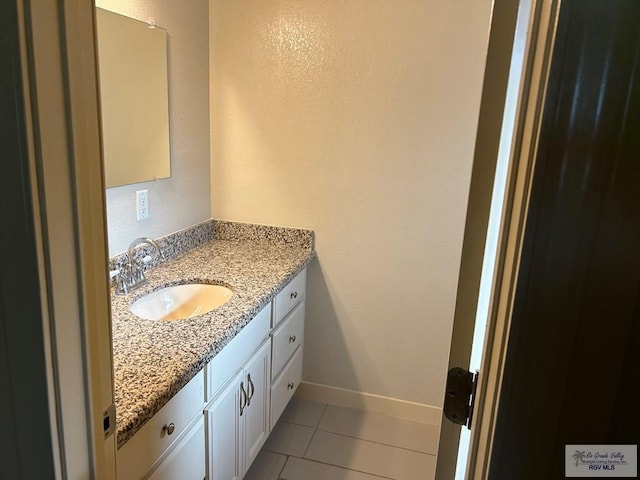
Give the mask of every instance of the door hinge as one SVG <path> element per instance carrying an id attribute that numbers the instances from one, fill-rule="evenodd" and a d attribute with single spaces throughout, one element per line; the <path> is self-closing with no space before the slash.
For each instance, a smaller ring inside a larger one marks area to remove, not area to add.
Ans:
<path id="1" fill-rule="evenodd" d="M 470 429 L 472 420 L 474 404 L 478 378 L 478 370 L 474 373 L 455 366 L 449 370 L 447 377 L 446 390 L 444 404 L 444 411 L 446 418 L 457 424 L 463 425 Z"/>
<path id="2" fill-rule="evenodd" d="M 116 418 L 115 405 L 111 404 L 103 414 L 103 422 L 104 438 L 106 439 L 115 432 L 116 424 Z"/>

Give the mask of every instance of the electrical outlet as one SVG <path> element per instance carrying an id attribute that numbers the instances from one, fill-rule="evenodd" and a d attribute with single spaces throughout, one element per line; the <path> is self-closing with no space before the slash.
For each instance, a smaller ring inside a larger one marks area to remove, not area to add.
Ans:
<path id="1" fill-rule="evenodd" d="M 148 191 L 149 190 L 144 190 L 136 191 L 137 220 L 139 221 L 145 219 L 149 217 Z"/>

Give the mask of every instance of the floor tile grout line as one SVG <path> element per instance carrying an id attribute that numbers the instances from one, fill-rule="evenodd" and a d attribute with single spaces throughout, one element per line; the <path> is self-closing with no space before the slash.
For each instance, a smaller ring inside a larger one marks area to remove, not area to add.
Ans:
<path id="1" fill-rule="evenodd" d="M 318 431 L 324 431 L 320 429 L 320 425 L 327 411 L 329 405 L 327 402 L 324 407 L 310 440 L 304 453 L 302 460 L 314 462 L 325 465 L 365 474 L 387 480 L 394 480 L 393 478 L 372 474 L 373 473 L 353 469 L 342 466 L 324 462 L 313 459 L 307 458 L 306 456 L 313 440 Z"/>
<path id="2" fill-rule="evenodd" d="M 391 477 L 389 477 L 361 470 L 350 468 L 340 465 L 338 465 L 315 459 L 307 458 L 303 458 L 299 460 L 307 461 L 324 465 L 338 468 L 344 470 L 365 474 L 374 477 L 386 480 L 398 480 Z M 299 457 L 294 457 L 297 458 Z"/>
<path id="3" fill-rule="evenodd" d="M 369 443 L 413 453 L 427 455 L 431 457 L 437 457 L 437 455 L 430 453 L 399 446 L 394 444 L 375 441 L 343 433 L 333 432 L 324 428 L 319 428 L 327 413 L 328 408 L 331 404 L 325 402 L 318 420 L 313 427 L 313 432 L 302 456 L 292 455 L 273 451 L 273 453 L 278 453 L 285 456 L 285 461 L 277 477 L 278 480 L 285 480 L 282 475 L 291 457 L 301 460 L 354 472 L 367 475 L 384 480 L 394 480 L 393 478 L 362 470 L 358 470 L 342 465 L 338 465 L 312 458 L 307 457 L 308 451 L 318 432 L 322 432 Z M 288 422 L 284 421 L 282 422 L 305 427 L 310 427 L 310 425 L 305 425 L 290 421 Z M 392 417 L 401 420 L 408 420 L 397 417 Z"/>
<path id="4" fill-rule="evenodd" d="M 289 455 L 285 455 L 286 458 L 275 480 L 280 480 L 282 476 L 282 474 L 288 462 L 290 457 Z"/>
<path id="5" fill-rule="evenodd" d="M 318 428 L 317 431 L 337 435 L 344 437 L 351 438 L 381 445 L 399 449 L 411 452 L 417 453 L 434 456 L 438 455 L 435 453 L 431 453 L 404 447 L 393 444 L 376 441 L 360 437 L 353 435 L 346 434 Z"/>
<path id="6" fill-rule="evenodd" d="M 316 427 L 295 423 L 290 422 L 280 419 L 276 423 L 276 427 L 281 427 L 284 425 L 300 428 L 306 430 L 312 430 L 312 434 L 309 438 L 309 444 L 316 430 Z M 292 456 L 298 458 L 303 458 L 305 452 L 308 445 L 305 447 L 305 451 L 301 455 L 288 453 L 284 451 L 273 449 L 268 446 L 268 441 L 266 441 L 260 449 L 263 450 L 282 455 L 287 456 L 287 457 Z M 270 433 L 270 436 L 275 429 L 275 426 Z"/>
<path id="7" fill-rule="evenodd" d="M 317 423 L 315 426 L 313 433 L 305 450 L 303 454 L 303 458 L 306 458 L 306 455 L 315 436 L 318 430 L 320 424 L 326 412 L 329 403 L 325 403 L 323 410 Z"/>
<path id="8" fill-rule="evenodd" d="M 407 417 L 393 415 L 372 410 L 369 410 L 362 408 L 355 407 L 329 403 L 328 405 L 342 409 L 351 410 L 374 416 L 378 416 L 397 420 L 408 423 L 422 425 L 426 425 L 440 428 L 441 423 L 435 423 L 432 421 L 422 421 Z"/>
<path id="9" fill-rule="evenodd" d="M 398 450 L 402 450 L 407 452 L 430 456 L 431 457 L 437 458 L 437 455 L 420 452 L 415 451 L 393 446 L 367 440 L 357 438 L 332 432 L 327 432 L 319 429 L 320 432 L 327 433 L 338 436 L 377 445 L 380 445 L 389 448 L 397 448 Z M 305 459 L 317 461 L 318 460 L 306 457 Z M 344 466 L 336 465 L 342 468 L 346 468 Z M 368 471 L 363 473 L 369 473 Z"/>
<path id="10" fill-rule="evenodd" d="M 318 420 L 313 428 L 315 429 L 312 434 L 308 444 L 303 453 L 302 457 L 296 457 L 295 455 L 283 454 L 286 458 L 285 462 L 282 467 L 278 475 L 278 480 L 280 479 L 285 468 L 291 456 L 295 458 L 305 459 L 304 457 L 311 443 L 321 421 L 327 408 L 328 404 L 325 403 L 323 407 L 322 412 Z M 294 425 L 303 426 L 308 427 L 308 425 L 304 425 L 298 424 L 291 422 L 287 422 L 283 421 L 283 423 L 288 423 Z M 278 452 L 271 452 L 274 453 L 280 453 Z"/>
<path id="11" fill-rule="evenodd" d="M 284 415 L 279 419 L 277 423 L 282 422 L 310 428 L 316 428 L 318 425 L 326 409 L 329 404 L 317 401 L 309 400 L 311 402 L 324 405 L 322 407 L 322 412 L 318 421 L 313 424 L 303 423 L 299 423 L 295 421 L 291 420 L 283 419 Z M 295 397 L 295 394 L 293 398 L 300 398 L 300 400 L 306 400 L 300 397 Z"/>

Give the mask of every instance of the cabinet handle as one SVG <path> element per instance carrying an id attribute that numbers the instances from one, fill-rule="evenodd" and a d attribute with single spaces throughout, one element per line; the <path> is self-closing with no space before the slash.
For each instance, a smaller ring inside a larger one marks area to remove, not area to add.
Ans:
<path id="1" fill-rule="evenodd" d="M 248 392 L 247 403 L 247 407 L 250 406 L 250 402 L 255 392 L 255 388 L 253 383 L 251 379 L 250 372 L 247 376 L 248 383 L 248 387 L 247 389 L 249 393 Z"/>
<path id="2" fill-rule="evenodd" d="M 240 416 L 242 416 L 245 408 L 246 408 L 247 404 L 247 394 L 244 388 L 244 382 L 240 382 L 240 391 L 241 389 L 240 396 Z"/>
<path id="3" fill-rule="evenodd" d="M 172 435 L 172 434 L 175 430 L 175 425 L 173 422 L 167 425 L 166 423 L 163 427 L 163 431 L 166 432 L 167 435 Z"/>
<path id="4" fill-rule="evenodd" d="M 287 386 L 288 390 L 290 390 L 294 388 L 295 386 L 294 382 L 289 382 Z"/>
<path id="5" fill-rule="evenodd" d="M 290 296 L 291 299 L 296 299 L 298 294 L 297 291 L 295 291 L 291 293 Z"/>
<path id="6" fill-rule="evenodd" d="M 296 337 L 297 336 L 293 335 L 289 337 L 289 343 L 292 343 L 296 341 Z"/>

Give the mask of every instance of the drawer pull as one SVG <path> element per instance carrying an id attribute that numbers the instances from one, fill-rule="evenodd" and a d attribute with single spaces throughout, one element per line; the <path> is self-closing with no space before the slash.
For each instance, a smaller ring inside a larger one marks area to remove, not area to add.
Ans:
<path id="1" fill-rule="evenodd" d="M 171 435 L 174 433 L 175 429 L 175 424 L 173 423 L 171 423 L 167 425 L 165 424 L 163 427 L 163 432 L 166 432 L 167 435 Z"/>
<path id="2" fill-rule="evenodd" d="M 250 406 L 250 402 L 255 392 L 255 388 L 253 382 L 252 382 L 250 374 L 247 375 L 248 384 L 247 393 L 248 391 L 246 407 Z"/>
<path id="3" fill-rule="evenodd" d="M 298 295 L 297 291 L 295 291 L 291 293 L 290 296 L 291 299 L 296 299 Z"/>
<path id="4" fill-rule="evenodd" d="M 289 382 L 287 386 L 288 391 L 289 390 L 292 390 L 295 386 L 294 382 Z"/>
<path id="5" fill-rule="evenodd" d="M 244 382 L 240 382 L 240 416 L 242 416 L 244 411 L 244 410 L 248 404 L 248 397 L 246 392 L 244 388 Z"/>
<path id="6" fill-rule="evenodd" d="M 289 337 L 289 343 L 292 343 L 296 341 L 296 337 L 297 336 L 293 335 Z"/>

